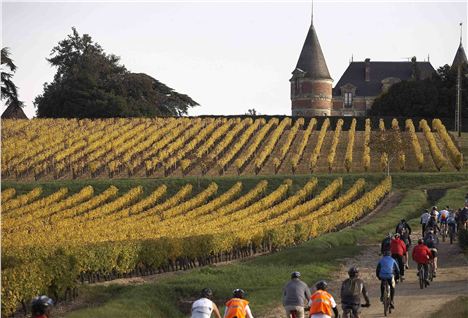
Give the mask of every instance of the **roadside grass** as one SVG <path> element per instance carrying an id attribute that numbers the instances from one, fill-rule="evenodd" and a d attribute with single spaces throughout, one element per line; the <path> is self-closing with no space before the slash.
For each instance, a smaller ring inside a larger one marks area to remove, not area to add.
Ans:
<path id="1" fill-rule="evenodd" d="M 230 264 L 206 267 L 186 272 L 179 272 L 159 278 L 154 282 L 138 285 L 121 286 L 114 284 L 107 286 L 84 286 L 82 290 L 83 294 L 92 294 L 101 299 L 107 299 L 96 307 L 77 310 L 69 313 L 66 317 L 172 317 L 185 317 L 189 311 L 191 303 L 203 287 L 213 288 L 216 303 L 223 304 L 229 297 L 234 288 L 242 288 L 247 291 L 253 313 L 257 315 L 264 313 L 280 304 L 282 286 L 289 278 L 289 273 L 295 270 L 300 271 L 305 282 L 312 285 L 320 279 L 328 279 L 333 271 L 337 271 L 343 258 L 351 257 L 360 251 L 359 244 L 374 243 L 380 241 L 382 235 L 393 228 L 400 218 L 404 217 L 410 219 L 418 216 L 420 211 L 427 203 L 427 199 L 422 190 L 407 190 L 399 204 L 389 211 L 377 214 L 365 223 L 358 226 L 327 234 L 298 246 L 285 249 L 276 253 Z M 112 297 L 107 297 L 108 293 L 112 293 Z"/>
<path id="2" fill-rule="evenodd" d="M 430 318 L 464 318 L 468 317 L 468 296 L 460 296 L 455 299 L 447 303 L 440 309 L 436 312 L 431 315 Z"/>

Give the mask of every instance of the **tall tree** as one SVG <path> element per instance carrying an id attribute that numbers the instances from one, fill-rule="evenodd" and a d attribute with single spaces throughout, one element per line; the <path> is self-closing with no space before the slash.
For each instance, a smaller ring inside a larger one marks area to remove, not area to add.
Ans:
<path id="1" fill-rule="evenodd" d="M 454 117 L 456 96 L 456 70 L 451 69 L 449 65 L 444 65 L 437 70 L 430 79 L 419 81 L 403 81 L 392 86 L 389 91 L 376 99 L 370 112 L 371 115 L 395 116 L 432 117 Z M 462 112 L 463 117 L 468 117 L 468 93 L 462 94 L 462 103 L 463 107 Z M 468 80 L 463 78 L 462 85 L 462 92 L 468 92 Z M 468 67 L 465 66 L 463 74 L 468 74 Z"/>
<path id="2" fill-rule="evenodd" d="M 120 62 L 120 58 L 112 54 L 106 54 L 101 46 L 97 43 L 87 34 L 81 36 L 76 29 L 72 27 L 72 34 L 60 42 L 52 50 L 48 62 L 57 69 L 53 82 L 44 84 L 44 92 L 35 99 L 38 117 L 93 118 L 116 117 L 149 117 L 165 115 L 179 116 L 187 114 L 188 108 L 199 104 L 186 95 L 180 94 L 148 75 L 131 73 Z"/>
<path id="3" fill-rule="evenodd" d="M 5 47 L 1 49 L 1 97 L 4 101 L 6 106 L 22 107 L 23 103 L 18 100 L 18 94 L 16 85 L 13 83 L 12 78 L 17 68 L 10 56 L 9 48 Z"/>

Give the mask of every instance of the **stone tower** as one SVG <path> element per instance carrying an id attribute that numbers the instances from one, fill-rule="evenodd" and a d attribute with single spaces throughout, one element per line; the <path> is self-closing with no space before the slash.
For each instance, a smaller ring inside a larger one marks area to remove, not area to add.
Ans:
<path id="1" fill-rule="evenodd" d="M 292 78 L 290 79 L 291 87 L 292 116 L 330 116 L 332 108 L 332 86 L 333 80 L 329 73 L 323 54 L 313 23 L 312 21 L 306 38 L 299 58 L 296 67 L 292 73 Z"/>

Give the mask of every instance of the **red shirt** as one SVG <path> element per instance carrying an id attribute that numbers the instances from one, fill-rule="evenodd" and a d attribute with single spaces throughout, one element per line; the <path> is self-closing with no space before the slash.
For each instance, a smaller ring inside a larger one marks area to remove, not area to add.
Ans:
<path id="1" fill-rule="evenodd" d="M 392 239 L 391 242 L 390 249 L 392 254 L 397 254 L 401 256 L 403 256 L 406 252 L 406 246 L 404 242 L 399 238 L 394 238 L 396 239 Z"/>
<path id="2" fill-rule="evenodd" d="M 425 245 L 423 244 L 417 244 L 413 249 L 412 253 L 412 257 L 415 262 L 419 264 L 427 264 L 432 256 L 430 249 Z"/>

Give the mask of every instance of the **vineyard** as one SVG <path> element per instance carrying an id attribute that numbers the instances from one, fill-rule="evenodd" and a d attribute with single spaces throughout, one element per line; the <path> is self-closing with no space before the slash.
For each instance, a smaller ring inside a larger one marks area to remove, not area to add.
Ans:
<path id="1" fill-rule="evenodd" d="M 368 118 L 364 131 L 357 130 L 355 119 L 346 128 L 341 119 L 333 126 L 328 118 L 319 125 L 316 119 L 272 118 L 218 118 L 179 118 L 80 120 L 55 119 L 9 120 L 2 121 L 2 178 L 6 180 L 41 180 L 138 177 L 244 175 L 301 174 L 327 172 L 375 172 L 384 171 L 389 163 L 392 171 L 459 171 L 463 165 L 463 156 L 440 120 L 435 119 L 430 124 L 425 120 L 415 123 L 410 119 L 399 123 L 395 118 L 387 128 L 382 120 L 377 127 L 372 127 Z M 370 141 L 372 136 L 386 130 L 397 132 L 402 137 L 408 137 L 412 143 L 393 160 L 375 150 Z"/>
<path id="2" fill-rule="evenodd" d="M 260 180 L 249 188 L 245 188 L 242 182 L 233 182 L 222 192 L 214 181 L 199 189 L 190 183 L 174 188 L 169 184 L 162 184 L 146 192 L 139 185 L 121 193 L 116 186 L 111 186 L 98 193 L 92 186 L 86 186 L 73 193 L 64 187 L 44 196 L 40 186 L 19 195 L 13 187 L 2 190 L 2 308 L 6 314 L 11 313 L 22 300 L 26 300 L 41 292 L 51 290 L 57 295 L 71 293 L 78 277 L 85 281 L 116 277 L 130 273 L 141 275 L 169 270 L 184 269 L 269 251 L 296 244 L 351 223 L 373 210 L 391 189 L 391 178 L 369 183 L 359 177 L 344 183 L 341 176 L 326 183 L 312 177 L 296 184 L 289 178 L 274 185 L 265 180 Z"/>

